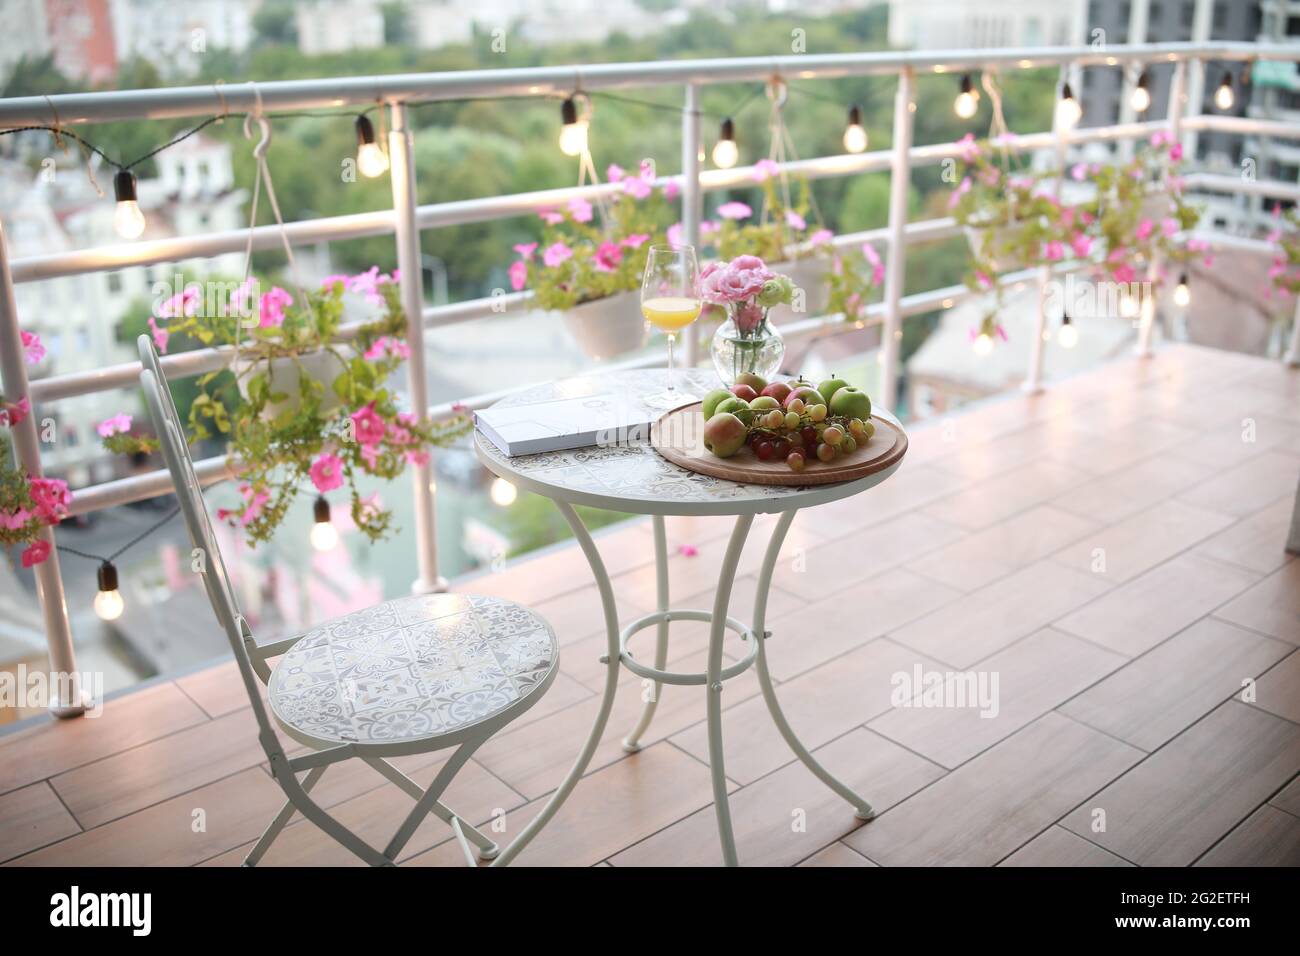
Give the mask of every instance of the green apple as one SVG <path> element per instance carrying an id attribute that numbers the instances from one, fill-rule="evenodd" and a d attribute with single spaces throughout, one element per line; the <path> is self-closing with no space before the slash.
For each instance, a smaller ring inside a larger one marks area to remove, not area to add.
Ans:
<path id="1" fill-rule="evenodd" d="M 738 375 L 734 384 L 743 384 L 752 388 L 756 394 L 761 394 L 763 390 L 768 384 L 764 378 L 752 372 L 745 372 Z"/>
<path id="2" fill-rule="evenodd" d="M 748 432 L 747 425 L 734 414 L 720 412 L 715 414 L 706 422 L 703 433 L 703 446 L 717 457 L 728 458 L 735 454 L 745 443 Z"/>
<path id="3" fill-rule="evenodd" d="M 774 397 L 765 395 L 762 395 L 750 401 L 749 405 L 752 410 L 758 411 L 778 409 L 782 407 L 780 402 Z"/>
<path id="4" fill-rule="evenodd" d="M 748 403 L 743 399 L 732 395 L 718 404 L 714 410 L 714 415 L 721 413 L 727 413 L 735 416 L 747 426 L 752 424 L 754 414 Z"/>
<path id="5" fill-rule="evenodd" d="M 836 389 L 829 405 L 832 414 L 849 418 L 857 418 L 866 422 L 870 420 L 871 412 L 871 401 L 866 392 L 854 386 L 846 385 Z"/>
<path id="6" fill-rule="evenodd" d="M 733 397 L 729 390 L 722 388 L 718 388 L 708 393 L 703 399 L 701 409 L 703 417 L 706 421 L 716 413 L 717 407 L 722 401 Z"/>
<path id="7" fill-rule="evenodd" d="M 832 400 L 834 393 L 849 384 L 845 381 L 838 378 L 831 378 L 817 385 L 817 390 L 828 402 Z"/>

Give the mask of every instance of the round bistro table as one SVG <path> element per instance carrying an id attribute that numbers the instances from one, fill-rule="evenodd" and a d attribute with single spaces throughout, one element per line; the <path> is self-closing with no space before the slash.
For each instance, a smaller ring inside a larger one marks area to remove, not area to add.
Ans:
<path id="1" fill-rule="evenodd" d="M 604 733 L 617 691 L 620 665 L 656 685 L 640 718 L 622 743 L 626 751 L 635 752 L 654 715 L 662 684 L 705 686 L 708 750 L 718 831 L 725 865 L 737 865 L 737 852 L 731 823 L 724 764 L 721 697 L 725 682 L 755 665 L 764 703 L 783 738 L 809 770 L 853 807 L 855 816 L 866 821 L 874 815 L 869 803 L 822 767 L 796 735 L 781 710 L 767 666 L 765 616 L 771 579 L 783 541 L 798 510 L 856 495 L 888 479 L 901 463 L 902 457 L 877 473 L 850 482 L 804 487 L 743 484 L 693 473 L 665 460 L 647 443 L 598 446 L 509 458 L 476 431 L 474 439 L 476 453 L 487 469 L 520 488 L 552 499 L 569 524 L 591 568 L 601 598 L 607 633 L 606 676 L 601 704 L 588 737 L 571 770 L 543 809 L 491 865 L 507 865 L 556 813 L 584 773 Z M 593 538 L 574 509 L 575 504 L 652 517 L 657 587 L 657 610 L 620 626 L 611 582 Z M 722 564 L 711 610 L 671 608 L 669 604 L 665 520 L 665 516 L 736 516 Z M 621 391 L 631 399 L 663 390 L 667 384 L 665 369 L 618 372 L 552 382 L 512 394 L 497 403 L 500 407 Z M 727 613 L 738 561 L 756 514 L 781 513 L 766 550 L 759 575 L 752 620 L 749 627 Z M 704 674 L 666 671 L 669 623 L 675 619 L 710 623 L 707 663 Z M 635 661 L 627 647 L 632 634 L 651 627 L 658 629 L 654 667 Z M 678 371 L 677 387 L 701 396 L 717 385 L 715 377 L 701 370 Z M 750 646 L 742 660 L 723 667 L 723 640 L 727 629 L 738 633 Z M 897 424 L 895 416 L 877 409 L 872 412 Z"/>

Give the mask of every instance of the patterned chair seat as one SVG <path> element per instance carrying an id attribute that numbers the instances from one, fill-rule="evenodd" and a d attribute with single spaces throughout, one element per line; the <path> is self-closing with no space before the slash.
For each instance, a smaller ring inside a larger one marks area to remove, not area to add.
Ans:
<path id="1" fill-rule="evenodd" d="M 389 748 L 463 731 L 506 710 L 523 711 L 541 697 L 558 665 L 558 647 L 550 624 L 528 608 L 496 597 L 454 594 L 427 594 L 391 601 L 323 623 L 309 631 L 279 659 L 268 686 L 271 708 L 284 731 L 297 740 L 315 747 L 355 744 Z"/>

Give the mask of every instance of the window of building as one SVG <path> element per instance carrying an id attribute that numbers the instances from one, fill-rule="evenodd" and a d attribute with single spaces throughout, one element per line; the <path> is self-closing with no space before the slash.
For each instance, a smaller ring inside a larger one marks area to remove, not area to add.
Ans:
<path id="1" fill-rule="evenodd" d="M 1215 32 L 1221 31 L 1227 29 L 1228 13 L 1228 8 L 1226 2 L 1215 2 L 1213 10 L 1212 27 Z"/>
<path id="2" fill-rule="evenodd" d="M 120 293 L 122 289 L 122 278 L 120 273 L 114 272 L 107 273 L 107 287 L 109 292 L 113 294 Z"/>

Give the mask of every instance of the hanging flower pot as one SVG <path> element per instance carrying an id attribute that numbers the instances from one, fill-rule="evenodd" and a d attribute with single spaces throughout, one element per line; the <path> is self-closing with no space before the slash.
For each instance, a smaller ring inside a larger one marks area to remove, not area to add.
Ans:
<path id="1" fill-rule="evenodd" d="M 1027 234 L 1032 226 L 1028 221 L 1013 220 L 999 224 L 981 224 L 977 220 L 963 227 L 973 257 L 998 273 L 1012 272 L 1029 267 L 1029 256 L 1026 249 Z"/>
<path id="2" fill-rule="evenodd" d="M 273 419 L 286 411 L 300 407 L 303 394 L 302 377 L 320 385 L 319 398 L 321 414 L 331 413 L 343 403 L 334 388 L 335 381 L 348 370 L 348 363 L 358 354 L 350 346 L 337 346 L 332 349 L 319 349 L 300 354 L 268 358 L 240 355 L 232 365 L 232 371 L 236 376 L 241 397 L 247 402 L 250 398 L 250 383 L 256 382 L 255 388 L 265 388 L 268 396 L 285 396 L 278 399 L 268 398 L 259 415 L 265 419 Z"/>
<path id="3" fill-rule="evenodd" d="M 607 360 L 642 347 L 646 340 L 646 326 L 640 312 L 637 293 L 623 292 L 575 305 L 563 311 L 564 324 L 577 345 L 588 358 L 599 361 Z"/>
<path id="4" fill-rule="evenodd" d="M 770 268 L 774 271 L 789 277 L 797 290 L 804 292 L 804 311 L 801 317 L 805 318 L 823 315 L 828 311 L 830 296 L 830 285 L 827 277 L 831 266 L 828 256 L 813 255 L 804 258 L 773 263 Z"/>

